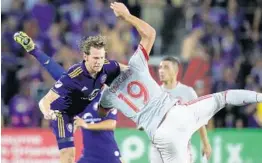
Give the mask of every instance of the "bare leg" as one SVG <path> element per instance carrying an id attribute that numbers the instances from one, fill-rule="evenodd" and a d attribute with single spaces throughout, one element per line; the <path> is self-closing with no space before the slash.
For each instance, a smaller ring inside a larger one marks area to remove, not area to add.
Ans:
<path id="1" fill-rule="evenodd" d="M 60 150 L 60 162 L 63 163 L 74 163 L 75 161 L 75 147 L 72 147 L 68 148 L 64 148 Z"/>

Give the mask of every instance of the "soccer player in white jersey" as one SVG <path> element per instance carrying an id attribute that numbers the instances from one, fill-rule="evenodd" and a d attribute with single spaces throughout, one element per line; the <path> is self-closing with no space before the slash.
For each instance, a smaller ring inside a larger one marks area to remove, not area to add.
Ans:
<path id="1" fill-rule="evenodd" d="M 169 56 L 163 59 L 160 63 L 159 68 L 159 77 L 161 82 L 163 83 L 161 87 L 164 90 L 180 100 L 180 103 L 184 103 L 192 100 L 197 98 L 198 97 L 196 93 L 193 88 L 183 84 L 177 80 L 177 76 L 179 71 L 179 64 L 180 66 L 179 60 L 173 57 Z M 205 126 L 202 126 L 199 130 L 201 141 L 202 139 L 203 148 L 203 152 L 202 152 L 209 160 L 209 158 L 211 154 L 211 147 L 208 140 L 207 133 Z M 150 157 L 151 163 L 161 163 L 163 162 L 160 154 L 158 150 L 152 144 L 150 151 Z M 188 162 L 192 163 L 193 161 L 191 147 L 191 143 L 189 140 L 188 147 Z"/>
<path id="2" fill-rule="evenodd" d="M 207 122 L 212 116 L 226 105 L 228 104 L 237 105 L 242 105 L 252 103 L 262 102 L 262 94 L 253 91 L 239 90 L 230 90 L 209 95 L 201 97 L 196 100 L 191 101 L 185 104 L 178 104 L 179 100 L 163 90 L 150 75 L 147 62 L 149 57 L 148 55 L 150 52 L 155 39 L 155 30 L 147 23 L 130 14 L 125 4 L 115 2 L 111 3 L 111 7 L 114 11 L 115 15 L 120 17 L 135 27 L 141 36 L 140 44 L 136 51 L 130 59 L 128 64 L 129 68 L 121 72 L 119 76 L 113 80 L 112 84 L 107 88 L 105 88 L 100 102 L 100 106 L 99 110 L 109 110 L 113 108 L 119 109 L 126 116 L 135 122 L 139 128 L 143 128 L 153 144 L 159 151 L 164 163 L 184 163 L 188 162 L 187 157 L 187 146 L 192 134 Z M 77 117 L 74 123 L 76 126 L 87 127 L 88 125 L 81 119 Z"/>

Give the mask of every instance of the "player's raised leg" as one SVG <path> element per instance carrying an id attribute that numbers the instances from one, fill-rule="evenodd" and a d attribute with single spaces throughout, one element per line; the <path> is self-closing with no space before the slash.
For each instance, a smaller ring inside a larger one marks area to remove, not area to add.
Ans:
<path id="1" fill-rule="evenodd" d="M 52 123 L 53 131 L 56 136 L 56 137 L 60 151 L 60 162 L 63 163 L 74 163 L 75 157 L 75 151 L 73 139 L 73 127 L 68 116 L 57 113 L 57 120 L 52 120 Z M 36 48 L 36 47 L 33 41 L 28 35 L 23 32 L 18 32 L 14 34 L 14 40 L 18 43 L 23 46 L 23 47 L 28 53 L 32 54 L 49 73 L 55 80 L 58 80 L 62 75 L 65 70 L 64 70 L 62 66 L 61 66 L 43 52 Z"/>
<path id="2" fill-rule="evenodd" d="M 190 123 L 191 133 L 189 134 L 192 134 L 210 119 L 220 110 L 226 106 L 227 104 L 239 106 L 254 103 L 262 102 L 262 93 L 254 92 L 255 91 L 241 90 L 227 90 L 227 91 L 216 93 L 201 97 L 195 100 L 191 101 L 186 104 L 187 109 L 186 110 L 191 113 L 193 122 Z"/>
<path id="3" fill-rule="evenodd" d="M 36 58 L 36 59 L 48 72 L 55 80 L 58 80 L 65 71 L 63 67 L 61 66 L 46 54 L 40 50 L 36 47 L 34 42 L 33 41 L 26 33 L 22 32 L 18 32 L 14 34 L 14 40 L 21 45 L 22 45 L 25 50 L 29 53 Z"/>
<path id="4" fill-rule="evenodd" d="M 228 90 L 228 91 L 207 95 L 191 101 L 183 105 L 174 106 L 174 107 L 170 109 L 162 123 L 156 131 L 153 142 L 159 151 L 165 163 L 180 162 L 182 163 L 187 162 L 188 157 L 187 150 L 187 144 L 192 135 L 196 131 L 202 126 L 207 123 L 207 121 L 227 104 L 236 105 L 243 105 L 247 104 L 252 103 L 262 102 L 262 94 L 257 92 L 242 90 Z"/>

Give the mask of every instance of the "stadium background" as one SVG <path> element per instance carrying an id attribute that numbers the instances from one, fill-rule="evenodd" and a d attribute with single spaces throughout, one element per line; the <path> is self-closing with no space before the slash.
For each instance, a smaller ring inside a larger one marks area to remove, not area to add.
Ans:
<path id="1" fill-rule="evenodd" d="M 35 163 L 47 161 L 52 162 L 57 162 L 58 151 L 56 147 L 55 140 L 50 131 L 48 122 L 43 119 L 36 104 L 54 82 L 50 77 L 29 54 L 25 53 L 21 47 L 13 41 L 12 35 L 19 30 L 23 30 L 35 40 L 38 46 L 49 55 L 53 57 L 66 68 L 81 60 L 77 45 L 81 37 L 101 33 L 108 37 L 108 57 L 126 63 L 139 41 L 138 33 L 129 25 L 117 20 L 108 6 L 109 1 L 105 0 L 1 0 L 1 7 L 1 89 L 1 162 L 16 162 Z M 262 0 L 133 0 L 125 0 L 123 1 L 129 8 L 131 13 L 143 19 L 153 26 L 157 32 L 157 38 L 151 56 L 149 68 L 153 77 L 159 82 L 157 67 L 162 57 L 168 55 L 179 57 L 182 63 L 179 77 L 182 82 L 194 87 L 199 96 L 232 88 L 242 88 L 261 92 L 262 84 L 262 18 L 261 14 Z M 217 114 L 208 124 L 209 136 L 213 151 L 213 155 L 210 162 L 215 163 L 262 163 L 261 151 L 262 147 L 262 104 L 240 107 L 228 107 Z M 134 129 L 134 124 L 125 118 L 119 112 L 118 121 L 118 128 L 115 135 L 120 147 L 122 154 L 127 162 L 134 163 L 148 163 L 148 150 L 149 144 L 145 134 Z M 199 139 L 197 133 L 193 138 L 194 151 L 196 162 L 200 162 L 201 156 Z"/>

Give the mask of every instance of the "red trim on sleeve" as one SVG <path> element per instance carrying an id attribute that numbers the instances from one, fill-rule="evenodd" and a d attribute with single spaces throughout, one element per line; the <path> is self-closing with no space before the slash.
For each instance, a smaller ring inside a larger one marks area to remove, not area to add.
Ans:
<path id="1" fill-rule="evenodd" d="M 196 99 L 190 101 L 184 104 L 185 105 L 191 105 L 200 101 L 213 97 L 213 95 L 211 94 L 203 96 L 202 96 Z"/>
<path id="2" fill-rule="evenodd" d="M 143 53 L 146 60 L 148 61 L 149 60 L 149 56 L 143 46 L 144 45 L 139 44 L 139 46 Z"/>

